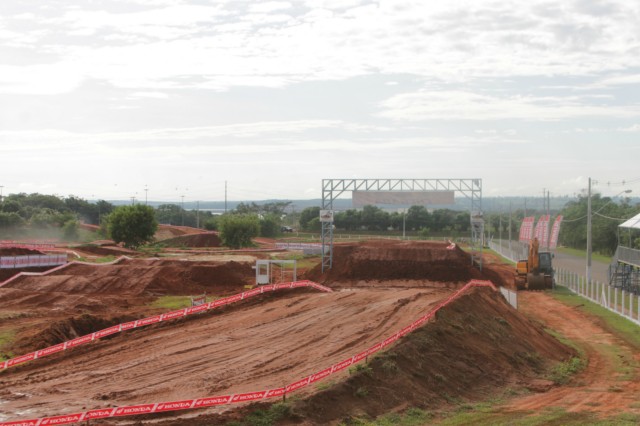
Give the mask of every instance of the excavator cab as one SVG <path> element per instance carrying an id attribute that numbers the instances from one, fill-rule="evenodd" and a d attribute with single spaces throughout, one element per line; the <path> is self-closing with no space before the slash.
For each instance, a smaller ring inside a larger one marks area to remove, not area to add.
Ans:
<path id="1" fill-rule="evenodd" d="M 548 252 L 539 252 L 539 241 L 535 237 L 530 243 L 528 259 L 517 262 L 516 269 L 516 285 L 518 289 L 535 290 L 549 289 L 553 288 L 554 276 L 552 261 L 553 255 Z"/>

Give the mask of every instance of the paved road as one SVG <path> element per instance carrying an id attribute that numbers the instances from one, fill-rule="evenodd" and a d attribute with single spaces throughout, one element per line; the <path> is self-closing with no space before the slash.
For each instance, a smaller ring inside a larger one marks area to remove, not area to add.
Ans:
<path id="1" fill-rule="evenodd" d="M 575 256 L 563 253 L 555 253 L 554 264 L 555 268 L 560 268 L 577 273 L 582 276 L 586 276 L 586 255 L 583 257 Z M 608 282 L 608 268 L 609 264 L 597 261 L 592 259 L 592 280 L 600 282 Z"/>
<path id="2" fill-rule="evenodd" d="M 561 268 L 578 274 L 581 276 L 586 276 L 586 256 L 578 256 L 562 253 L 556 253 L 553 262 L 555 268 Z M 608 268 L 609 264 L 597 261 L 592 259 L 592 279 L 601 282 L 608 282 Z M 516 242 L 512 242 L 512 247 L 514 251 L 519 252 L 518 254 L 515 254 L 511 257 L 526 258 L 526 247 L 520 247 L 520 244 Z M 504 247 L 508 247 L 508 242 L 504 240 L 495 240 L 494 242 Z"/>

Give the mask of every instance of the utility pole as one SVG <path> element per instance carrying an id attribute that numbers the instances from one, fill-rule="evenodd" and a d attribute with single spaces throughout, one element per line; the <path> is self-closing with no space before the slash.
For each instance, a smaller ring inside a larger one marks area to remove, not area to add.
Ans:
<path id="1" fill-rule="evenodd" d="M 225 215 L 227 212 L 227 181 L 225 181 L 225 193 L 224 210 Z"/>
<path id="2" fill-rule="evenodd" d="M 550 192 L 551 191 L 547 190 L 547 215 L 549 219 L 547 223 L 546 242 L 547 251 L 551 250 L 550 249 L 550 233 L 551 229 L 549 225 L 550 225 Z"/>
<path id="3" fill-rule="evenodd" d="M 592 211 L 591 192 L 592 180 L 589 176 L 588 183 L 588 188 L 587 211 L 587 257 L 586 272 L 586 276 L 587 284 L 591 282 L 592 255 Z"/>
<path id="4" fill-rule="evenodd" d="M 511 244 L 512 238 L 512 233 L 511 235 L 512 229 L 512 201 L 510 201 L 509 206 L 509 229 L 508 233 L 509 243 L 509 248 L 510 252 L 512 248 L 512 242 Z"/>
<path id="5" fill-rule="evenodd" d="M 184 195 L 181 195 L 181 217 L 182 215 L 181 223 L 182 221 L 182 226 L 184 226 Z"/>
<path id="6" fill-rule="evenodd" d="M 197 226 L 195 227 L 199 228 L 200 227 L 199 224 L 199 201 L 197 201 Z"/>

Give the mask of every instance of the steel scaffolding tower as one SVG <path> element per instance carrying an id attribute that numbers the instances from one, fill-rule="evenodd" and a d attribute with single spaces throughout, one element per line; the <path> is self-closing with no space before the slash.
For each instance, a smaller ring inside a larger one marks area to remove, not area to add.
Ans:
<path id="1" fill-rule="evenodd" d="M 449 191 L 463 195 L 470 200 L 471 246 L 471 252 L 472 262 L 482 269 L 482 255 L 484 224 L 482 212 L 482 179 L 322 179 L 322 210 L 333 211 L 333 201 L 346 191 L 377 191 L 400 192 L 418 192 Z M 322 229 L 321 233 L 322 241 L 322 272 L 332 268 L 333 258 L 333 223 L 328 221 L 321 221 Z"/>

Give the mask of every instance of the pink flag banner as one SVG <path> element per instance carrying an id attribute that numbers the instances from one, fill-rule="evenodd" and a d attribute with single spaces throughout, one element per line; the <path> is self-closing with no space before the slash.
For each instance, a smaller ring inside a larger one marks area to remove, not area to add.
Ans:
<path id="1" fill-rule="evenodd" d="M 519 241 L 527 243 L 532 239 L 533 235 L 535 217 L 531 216 L 532 217 L 525 217 L 522 222 L 520 229 Z"/>
<path id="2" fill-rule="evenodd" d="M 563 215 L 558 215 L 555 220 L 551 231 L 551 234 L 549 246 L 550 249 L 554 249 L 557 248 L 558 240 L 560 229 L 561 223 L 563 219 Z"/>

